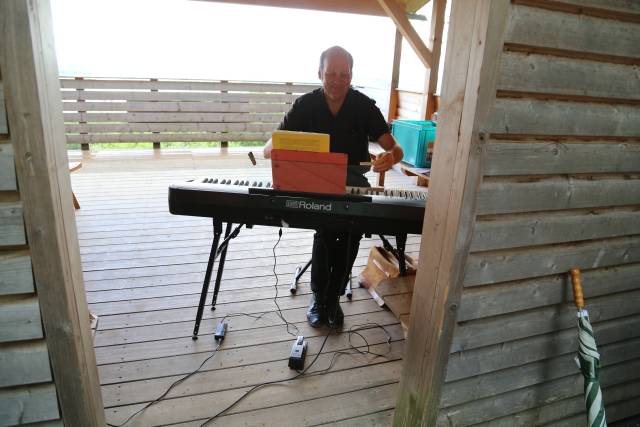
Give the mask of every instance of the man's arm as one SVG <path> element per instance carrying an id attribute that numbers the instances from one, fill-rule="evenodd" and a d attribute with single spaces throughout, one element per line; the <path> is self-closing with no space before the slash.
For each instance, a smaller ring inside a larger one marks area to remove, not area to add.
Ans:
<path id="1" fill-rule="evenodd" d="M 272 144 L 272 138 L 269 138 L 269 139 L 263 148 L 263 155 L 265 159 L 269 159 L 271 158 Z"/>
<path id="2" fill-rule="evenodd" d="M 392 135 L 387 132 L 380 136 L 377 141 L 380 146 L 386 151 L 378 155 L 376 159 L 374 159 L 372 164 L 374 172 L 383 172 L 392 168 L 392 166 L 402 160 L 403 156 L 403 150 L 397 143 Z"/>

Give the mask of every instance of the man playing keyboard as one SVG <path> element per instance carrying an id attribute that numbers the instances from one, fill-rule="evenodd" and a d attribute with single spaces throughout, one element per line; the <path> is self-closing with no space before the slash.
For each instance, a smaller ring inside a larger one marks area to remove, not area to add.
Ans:
<path id="1" fill-rule="evenodd" d="M 353 61 L 351 54 L 341 47 L 334 46 L 321 53 L 318 75 L 322 83 L 322 87 L 298 98 L 279 126 L 278 130 L 325 133 L 330 135 L 330 148 L 332 152 L 346 153 L 348 157 L 347 186 L 369 187 L 369 183 L 364 174 L 370 169 L 359 164 L 370 160 L 368 149 L 369 141 L 376 141 L 386 151 L 373 160 L 372 167 L 375 172 L 385 172 L 403 158 L 403 151 L 391 134 L 387 122 L 374 101 L 358 91 L 351 88 Z M 350 271 L 355 260 L 362 235 L 336 232 L 318 229 L 314 236 L 311 270 L 311 288 L 313 293 L 307 314 L 308 323 L 313 327 L 319 327 L 326 323 L 330 328 L 339 328 L 343 325 L 344 315 L 339 304 L 340 295 L 344 295 Z M 271 157 L 272 143 L 269 139 L 263 150 L 265 159 Z"/>

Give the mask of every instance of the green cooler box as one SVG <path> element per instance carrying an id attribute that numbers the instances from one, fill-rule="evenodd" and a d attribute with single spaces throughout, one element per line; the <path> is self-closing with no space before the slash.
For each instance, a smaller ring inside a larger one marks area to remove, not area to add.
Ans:
<path id="1" fill-rule="evenodd" d="M 427 146 L 434 141 L 436 136 L 436 123 L 432 121 L 406 120 L 395 120 L 392 124 L 391 128 L 392 134 L 402 148 L 404 152 L 403 162 L 407 163 L 413 166 L 423 168 L 429 168 L 432 162 L 427 160 Z"/>

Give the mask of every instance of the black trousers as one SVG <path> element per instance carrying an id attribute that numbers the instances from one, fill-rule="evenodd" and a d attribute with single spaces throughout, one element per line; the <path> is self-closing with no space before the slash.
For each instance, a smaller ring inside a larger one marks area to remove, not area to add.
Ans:
<path id="1" fill-rule="evenodd" d="M 349 240 L 349 233 L 333 232 L 322 230 L 317 230 L 314 236 L 311 269 L 311 289 L 319 297 L 323 299 L 334 298 L 340 295 L 344 295 L 351 270 L 357 254 L 362 234 L 353 233 Z"/>

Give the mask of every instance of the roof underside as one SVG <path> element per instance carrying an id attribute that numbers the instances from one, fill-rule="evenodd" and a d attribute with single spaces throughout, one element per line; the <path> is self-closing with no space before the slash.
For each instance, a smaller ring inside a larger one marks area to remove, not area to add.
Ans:
<path id="1" fill-rule="evenodd" d="M 305 9 L 336 12 L 383 16 L 387 16 L 377 0 L 353 0 L 349 1 L 339 0 L 204 0 L 228 3 L 232 3 L 254 5 Z M 397 2 L 405 5 L 405 10 L 409 13 L 414 13 L 430 1 L 428 0 L 396 0 Z"/>

